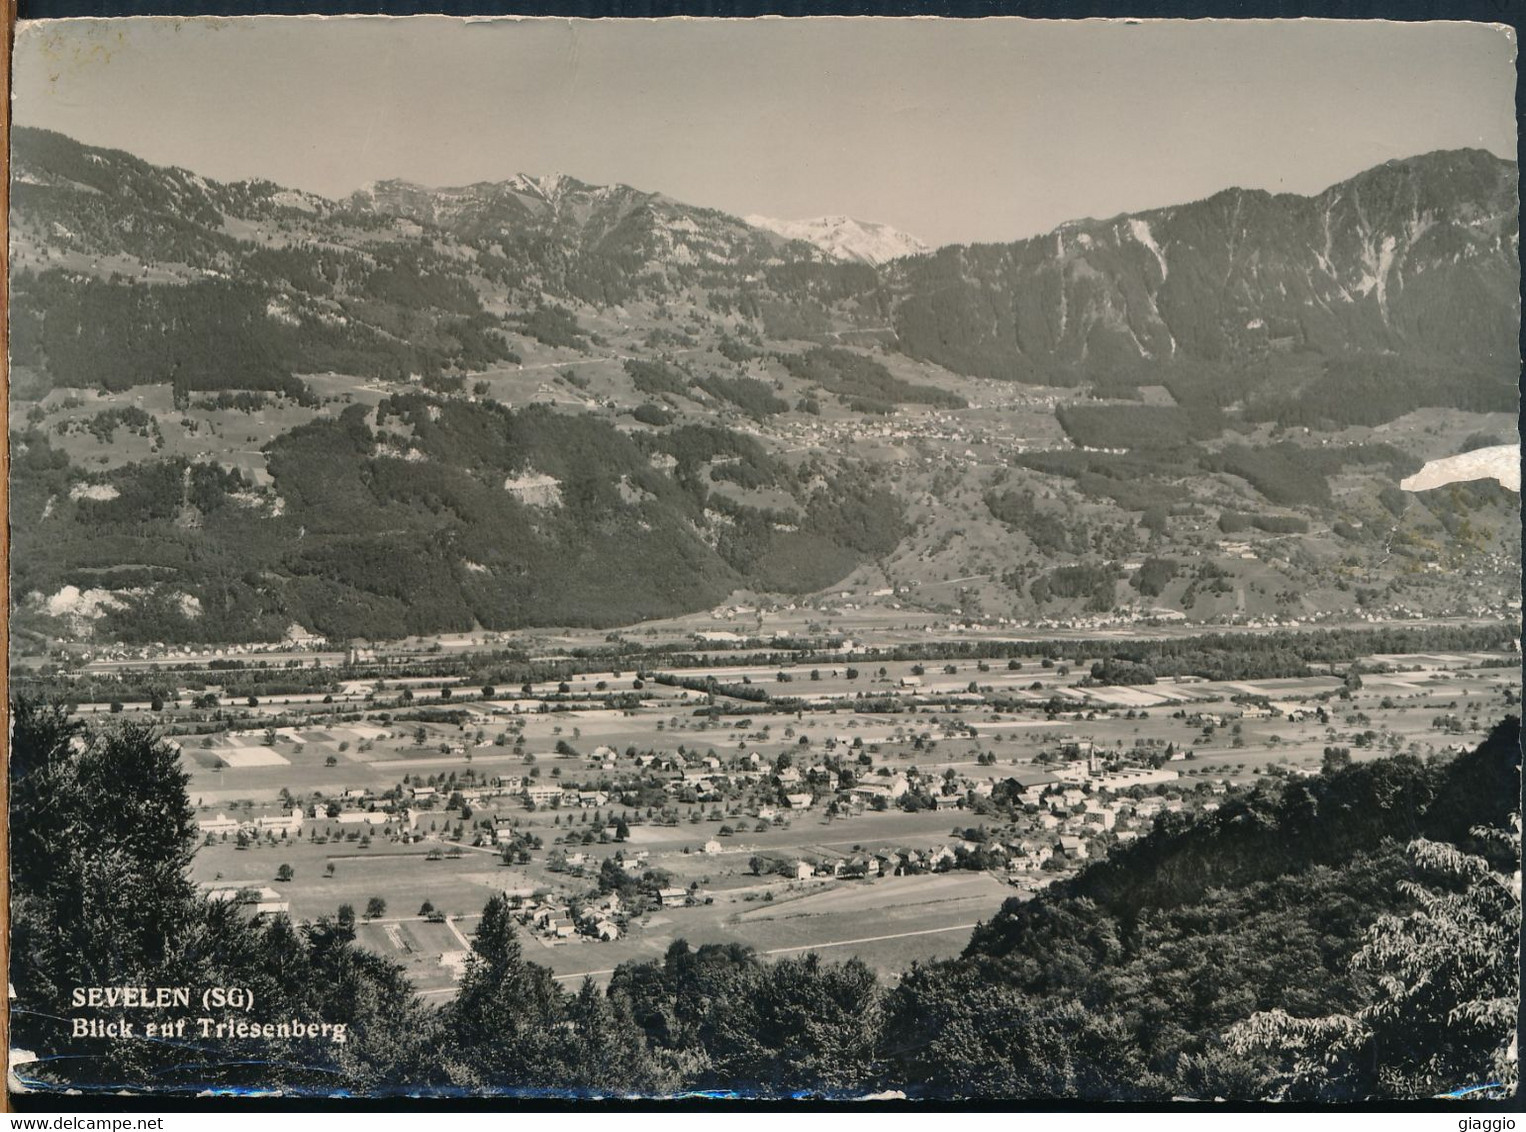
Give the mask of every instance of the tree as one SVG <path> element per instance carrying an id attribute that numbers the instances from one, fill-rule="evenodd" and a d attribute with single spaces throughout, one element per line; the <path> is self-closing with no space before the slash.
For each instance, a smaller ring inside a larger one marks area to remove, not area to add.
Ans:
<path id="1" fill-rule="evenodd" d="M 1351 765 L 1352 761 L 1349 748 L 1329 746 L 1323 749 L 1322 774 L 1333 774 Z"/>
<path id="2" fill-rule="evenodd" d="M 65 1004 L 71 986 L 170 978 L 179 963 L 177 951 L 196 913 L 196 893 L 186 874 L 198 840 L 178 753 L 145 724 L 121 723 L 90 733 L 64 709 L 24 698 L 14 703 L 11 755 L 12 980 L 15 986 L 15 1034 L 37 1042 L 32 1049 L 55 1050 L 60 1037 L 43 1033 L 28 1019 L 56 1014 Z"/>
<path id="3" fill-rule="evenodd" d="M 480 918 L 458 994 L 446 1011 L 444 1065 L 464 1083 L 489 1080 L 496 1086 L 566 1087 L 562 1077 L 572 1059 L 571 1036 L 562 1024 L 567 1015 L 565 997 L 547 969 L 525 961 L 514 928 L 508 899 L 499 893 L 488 900 Z"/>
<path id="4" fill-rule="evenodd" d="M 431 901 L 425 899 L 421 905 L 418 914 L 420 916 L 427 916 L 435 910 L 434 906 Z"/>
<path id="5" fill-rule="evenodd" d="M 179 753 L 145 725 L 121 724 L 89 733 L 63 711 L 22 700 L 13 706 L 11 834 L 13 1037 L 40 1055 L 28 1072 L 57 1087 L 150 1089 L 190 1072 L 201 1086 L 267 1088 L 320 1080 L 349 1089 L 373 1088 L 377 1081 L 421 1081 L 429 1023 L 398 967 L 353 949 L 353 928 L 322 919 L 298 930 L 284 917 L 252 922 L 234 900 L 206 900 L 189 878 L 197 838 Z M 306 1046 L 300 1064 L 290 1058 L 296 1048 L 280 1041 L 231 1039 L 215 1051 L 133 1035 L 110 1039 L 73 1035 L 56 1020 L 68 1012 L 72 986 L 239 986 L 304 1017 L 344 1020 L 350 1036 L 342 1051 Z"/>
<path id="6" fill-rule="evenodd" d="M 1304 1019 L 1280 1010 L 1259 1012 L 1230 1028 L 1224 1038 L 1231 1051 L 1268 1060 L 1272 1095 L 1292 1097 L 1425 1097 L 1466 1082 L 1499 1084 L 1502 1092 L 1513 1091 L 1519 1077 L 1514 1050 L 1519 990 L 1517 960 L 1521 896 L 1517 878 L 1495 870 L 1486 859 L 1442 842 L 1418 839 L 1408 845 L 1409 861 L 1422 880 L 1400 880 L 1399 886 L 1417 906 L 1405 915 L 1384 914 L 1368 929 L 1364 944 L 1351 961 L 1352 969 L 1375 977 L 1373 1001 L 1357 1011 Z M 1470 831 L 1478 841 L 1503 843 L 1513 864 L 1520 859 L 1519 814 L 1510 832 L 1479 826 Z"/>
<path id="7" fill-rule="evenodd" d="M 379 896 L 373 896 L 368 900 L 365 913 L 366 918 L 372 920 L 379 918 L 385 914 L 387 905 L 385 899 Z"/>
<path id="8" fill-rule="evenodd" d="M 274 880 L 280 882 L 289 882 L 294 879 L 294 870 L 289 864 L 283 863 L 278 869 Z"/>

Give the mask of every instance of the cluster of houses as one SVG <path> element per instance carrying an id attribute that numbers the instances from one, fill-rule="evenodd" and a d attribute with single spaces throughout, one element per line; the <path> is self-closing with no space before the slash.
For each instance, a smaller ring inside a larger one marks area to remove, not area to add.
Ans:
<path id="1" fill-rule="evenodd" d="M 654 906 L 667 909 L 691 905 L 703 899 L 697 888 L 687 889 L 648 873 L 649 865 L 647 853 L 626 856 L 622 852 L 613 859 L 628 877 L 644 876 L 642 890 L 622 897 L 620 890 L 596 891 L 581 899 L 539 890 L 528 895 L 522 892 L 509 894 L 516 907 L 518 921 L 531 933 L 550 943 L 581 938 L 604 941 L 616 940 L 623 935 L 631 918 Z M 557 868 L 581 876 L 597 871 L 603 862 L 596 856 L 577 852 L 567 855 Z"/>
<path id="2" fill-rule="evenodd" d="M 589 905 L 574 909 L 565 899 L 558 897 L 530 898 L 522 903 L 517 913 L 518 922 L 533 934 L 549 941 L 563 941 L 583 937 L 606 941 L 616 940 L 622 936 L 625 910 L 618 894 L 612 892 Z"/>

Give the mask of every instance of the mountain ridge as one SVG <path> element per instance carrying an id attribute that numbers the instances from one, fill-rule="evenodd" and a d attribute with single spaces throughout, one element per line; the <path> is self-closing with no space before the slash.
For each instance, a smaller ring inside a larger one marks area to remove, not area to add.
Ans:
<path id="1" fill-rule="evenodd" d="M 750 213 L 742 219 L 750 225 L 772 231 L 791 239 L 801 239 L 820 247 L 835 259 L 877 266 L 906 255 L 926 254 L 932 249 L 918 238 L 888 225 L 843 215 L 828 215 L 805 220 L 782 220 Z"/>

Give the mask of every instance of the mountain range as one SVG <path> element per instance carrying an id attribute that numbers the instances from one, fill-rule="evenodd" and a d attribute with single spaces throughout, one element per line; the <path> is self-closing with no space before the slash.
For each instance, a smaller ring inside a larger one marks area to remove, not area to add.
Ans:
<path id="1" fill-rule="evenodd" d="M 28 610 L 89 608 L 122 636 L 186 639 L 281 631 L 292 621 L 344 636 L 576 621 L 609 625 L 707 607 L 734 590 L 814 593 L 852 576 L 865 593 L 975 579 L 931 606 L 1047 616 L 1153 605 L 1198 617 L 1349 606 L 1350 577 L 1397 602 L 1395 571 L 1431 570 L 1439 535 L 1463 533 L 1489 574 L 1515 561 L 1508 524 L 1475 521 L 1508 501 L 1454 496 L 1408 511 L 1381 493 L 1424 461 L 1369 432 L 1418 409 L 1461 411 L 1426 456 L 1507 440 L 1476 415 L 1516 410 L 1520 311 L 1516 165 L 1479 150 L 1441 152 L 1384 164 L 1310 197 L 1234 189 L 1179 206 L 1067 224 L 1041 237 L 929 251 L 895 230 L 838 216 L 795 224 L 737 217 L 636 188 L 530 175 L 445 190 L 384 180 L 337 201 L 263 181 L 224 183 L 23 126 L 12 146 L 13 583 Z M 1218 530 L 1267 542 L 1265 565 L 1218 546 Z M 1289 428 L 1316 431 L 1319 447 L 1292 443 Z M 1221 557 L 1212 577 L 1179 561 Z"/>
<path id="2" fill-rule="evenodd" d="M 1479 150 L 1440 152 L 1378 166 L 1311 197 L 1230 188 L 1203 201 L 1100 220 L 1078 220 L 1038 237 L 1000 244 L 945 247 L 927 255 L 918 241 L 890 228 L 839 217 L 797 223 L 735 217 L 624 186 L 592 186 L 561 175 L 434 190 L 402 181 L 376 182 L 340 203 L 258 182 L 221 185 L 178 169 L 156 169 L 126 154 L 81 146 L 59 135 L 22 128 L 13 137 L 15 240 L 102 257 L 121 255 L 184 265 L 203 275 L 240 259 L 239 230 L 272 219 L 300 239 L 353 244 L 353 233 L 410 223 L 459 244 L 451 266 L 482 274 L 522 301 L 545 296 L 603 306 L 704 288 L 723 306 L 781 302 L 795 322 L 894 325 L 897 349 L 961 373 L 1022 380 L 1037 372 L 1188 359 L 1222 361 L 1279 348 L 1340 352 L 1387 351 L 1513 364 L 1517 350 L 1519 253 L 1516 165 Z M 270 280 L 293 293 L 305 290 L 299 275 Z"/>

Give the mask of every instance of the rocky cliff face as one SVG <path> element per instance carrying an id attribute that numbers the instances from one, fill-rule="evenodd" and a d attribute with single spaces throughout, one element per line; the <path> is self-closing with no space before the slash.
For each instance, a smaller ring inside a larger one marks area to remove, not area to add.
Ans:
<path id="1" fill-rule="evenodd" d="M 1009 244 L 943 248 L 933 255 L 893 265 L 897 330 L 906 352 L 984 376 L 1021 376 L 1024 366 L 1042 362 L 1106 364 L 1187 357 L 1221 361 L 1264 350 L 1397 351 L 1485 360 L 1515 358 L 1519 323 L 1516 165 L 1480 151 L 1454 151 L 1385 164 L 1310 197 L 1231 189 L 1199 202 L 1104 220 L 1071 222 L 1045 236 Z"/>

